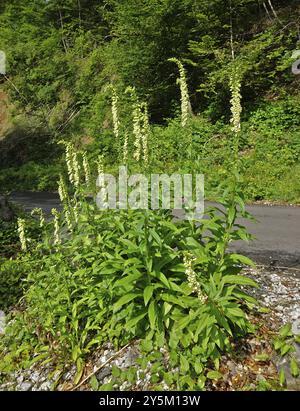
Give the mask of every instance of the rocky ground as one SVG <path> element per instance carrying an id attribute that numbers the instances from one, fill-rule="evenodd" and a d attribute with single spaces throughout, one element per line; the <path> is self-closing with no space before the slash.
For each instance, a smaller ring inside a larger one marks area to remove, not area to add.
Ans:
<path id="1" fill-rule="evenodd" d="M 291 390 L 300 390 L 300 380 L 291 377 L 287 360 L 277 357 L 272 346 L 272 333 L 280 328 L 283 324 L 292 323 L 293 331 L 296 334 L 300 333 L 300 269 L 269 268 L 261 267 L 259 268 L 246 270 L 245 274 L 256 280 L 261 286 L 257 289 L 247 290 L 265 306 L 269 311 L 254 317 L 252 321 L 260 324 L 257 335 L 250 337 L 235 347 L 235 355 L 230 358 L 223 356 L 220 369 L 225 377 L 221 381 L 208 384 L 207 389 L 214 390 L 232 390 L 265 388 L 270 389 L 276 385 L 268 386 L 268 381 L 275 382 L 277 378 L 277 371 L 280 366 L 285 369 L 287 381 L 287 388 Z M 132 344 L 124 348 L 120 352 L 116 352 L 111 344 L 107 344 L 94 354 L 87 365 L 80 386 L 74 386 L 75 367 L 70 367 L 64 372 L 54 371 L 50 363 L 42 367 L 36 364 L 28 370 L 18 371 L 9 376 L 9 380 L 0 386 L 0 390 L 43 391 L 54 389 L 59 390 L 90 390 L 92 385 L 102 385 L 110 382 L 113 365 L 125 370 L 134 365 L 136 360 L 140 355 L 137 343 L 133 342 Z M 139 390 L 151 390 L 150 375 L 147 371 L 143 377 L 139 376 L 135 386 L 130 389 Z M 298 344 L 295 344 L 295 357 L 300 365 L 300 349 Z M 3 326 L 3 315 L 0 314 L 0 333 Z M 118 389 L 127 389 L 128 385 L 124 384 L 120 387 L 114 387 Z"/>
<path id="2" fill-rule="evenodd" d="M 261 267 L 247 270 L 245 274 L 258 282 L 259 288 L 246 289 L 252 295 L 264 306 L 270 309 L 268 316 L 268 320 L 271 326 L 277 327 L 280 325 L 287 323 L 292 323 L 293 331 L 296 335 L 300 333 L 300 268 L 284 268 L 274 267 L 274 268 L 262 266 Z"/>

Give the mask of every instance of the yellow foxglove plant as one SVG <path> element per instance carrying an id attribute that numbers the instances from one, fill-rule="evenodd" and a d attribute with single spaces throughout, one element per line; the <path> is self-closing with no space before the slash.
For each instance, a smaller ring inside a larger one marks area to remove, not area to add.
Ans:
<path id="1" fill-rule="evenodd" d="M 197 294 L 198 298 L 203 304 L 206 302 L 207 298 L 204 294 L 199 283 L 197 279 L 196 274 L 193 268 L 193 263 L 195 259 L 190 253 L 185 253 L 183 259 L 183 261 L 185 269 L 185 273 L 187 277 L 188 283 L 193 292 Z"/>
<path id="2" fill-rule="evenodd" d="M 232 131 L 235 133 L 239 133 L 241 128 L 241 114 L 242 110 L 241 101 L 241 83 L 236 71 L 234 71 L 230 78 L 230 84 L 231 98 L 230 102 L 231 106 L 231 112 L 232 116 L 230 121 L 232 125 Z"/>
<path id="3" fill-rule="evenodd" d="M 142 113 L 142 140 L 143 158 L 144 162 L 147 166 L 148 162 L 148 141 L 150 133 L 150 129 L 148 112 L 148 108 L 146 103 L 142 103 L 141 105 Z"/>
<path id="4" fill-rule="evenodd" d="M 98 195 L 102 196 L 102 204 L 104 204 L 106 203 L 105 190 L 104 171 L 104 160 L 103 155 L 100 155 L 98 158 L 97 167 L 98 177 L 97 175 L 98 181 L 98 189 L 99 187 Z"/>
<path id="5" fill-rule="evenodd" d="M 141 152 L 142 146 L 141 141 L 142 143 L 142 134 L 140 121 L 141 119 L 141 113 L 139 104 L 136 104 L 133 109 L 133 133 L 135 138 L 134 143 L 134 147 L 135 149 L 133 154 L 133 158 L 137 161 L 139 161 L 141 157 Z"/>
<path id="6" fill-rule="evenodd" d="M 69 179 L 71 184 L 74 184 L 75 182 L 73 167 L 73 147 L 71 143 L 66 143 L 65 146 L 66 147 L 65 152 L 66 158 L 66 162 L 68 173 Z"/>
<path id="7" fill-rule="evenodd" d="M 146 103 L 140 103 L 135 92 L 135 88 L 131 87 L 128 87 L 125 92 L 130 93 L 133 100 L 132 113 L 133 124 L 134 146 L 134 150 L 133 157 L 137 162 L 142 158 L 145 164 L 149 163 L 148 162 L 148 138 L 150 129 L 149 124 L 148 111 Z"/>
<path id="8" fill-rule="evenodd" d="M 86 184 L 89 185 L 90 183 L 91 175 L 89 163 L 87 156 L 87 153 L 84 151 L 82 155 L 83 167 L 85 179 Z"/>
<path id="9" fill-rule="evenodd" d="M 112 111 L 113 127 L 114 134 L 118 142 L 119 138 L 119 132 L 120 124 L 118 112 L 118 96 L 116 91 L 112 84 L 111 86 L 112 92 L 112 105 L 111 107 Z"/>
<path id="10" fill-rule="evenodd" d="M 70 200 L 65 183 L 64 179 L 63 179 L 62 175 L 60 175 L 60 179 L 58 183 L 58 191 L 60 199 L 63 204 L 64 212 L 65 219 L 69 230 L 72 231 L 73 227 L 71 215 L 71 211 Z"/>
<path id="11" fill-rule="evenodd" d="M 181 123 L 182 127 L 185 127 L 187 123 L 189 115 L 190 105 L 189 95 L 187 83 L 185 70 L 183 65 L 181 61 L 176 58 L 171 58 L 167 61 L 173 62 L 178 66 L 179 72 L 180 77 L 177 79 L 177 83 L 178 83 L 180 87 L 181 97 Z"/>
<path id="12" fill-rule="evenodd" d="M 59 219 L 59 214 L 57 210 L 58 209 L 53 208 L 51 211 L 51 212 L 54 217 L 53 224 L 54 222 L 54 244 L 56 245 L 61 243 L 60 235 L 59 230 L 60 232 Z"/>
<path id="13" fill-rule="evenodd" d="M 78 159 L 78 156 L 75 150 L 73 148 L 72 159 L 72 164 L 74 176 L 74 184 L 76 188 L 79 188 L 80 184 L 80 167 Z"/>
<path id="14" fill-rule="evenodd" d="M 25 220 L 21 218 L 18 218 L 17 222 L 19 238 L 20 239 L 21 247 L 22 251 L 27 251 L 27 241 L 25 233 Z"/>
<path id="15" fill-rule="evenodd" d="M 43 212 L 41 208 L 34 208 L 31 212 L 31 214 L 32 216 L 37 215 L 39 218 L 39 224 L 40 228 L 43 228 L 45 224 L 45 220 Z"/>
<path id="16" fill-rule="evenodd" d="M 128 159 L 128 134 L 126 130 L 125 133 L 123 148 L 123 160 L 124 164 L 126 164 Z"/>
<path id="17" fill-rule="evenodd" d="M 58 184 L 58 192 L 61 202 L 64 203 L 68 202 L 68 198 L 69 199 L 65 183 L 63 178 L 61 174 L 60 177 Z"/>

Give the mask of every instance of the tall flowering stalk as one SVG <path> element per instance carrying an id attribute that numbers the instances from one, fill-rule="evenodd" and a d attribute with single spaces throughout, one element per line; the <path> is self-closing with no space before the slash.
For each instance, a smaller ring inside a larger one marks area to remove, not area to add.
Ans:
<path id="1" fill-rule="evenodd" d="M 234 134 L 233 145 L 233 154 L 235 161 L 235 166 L 238 167 L 238 163 L 239 157 L 238 155 L 239 151 L 239 138 L 241 127 L 241 114 L 242 110 L 241 101 L 241 85 L 240 78 L 238 75 L 237 69 L 235 69 L 232 74 L 230 78 L 230 84 L 231 98 L 230 102 L 231 108 L 231 112 L 232 116 L 230 121 L 232 125 L 232 130 Z"/>
<path id="2" fill-rule="evenodd" d="M 58 192 L 61 202 L 64 203 L 68 202 L 69 198 L 67 190 L 64 179 L 63 178 L 61 174 L 58 183 Z"/>
<path id="3" fill-rule="evenodd" d="M 141 103 L 137 97 L 134 87 L 128 87 L 126 90 L 127 93 L 130 93 L 133 100 L 132 111 L 133 126 L 134 144 L 134 150 L 133 157 L 137 162 L 142 158 L 145 164 L 149 163 L 148 162 L 148 139 L 150 131 L 148 112 L 147 103 Z"/>
<path id="4" fill-rule="evenodd" d="M 84 151 L 82 155 L 83 165 L 83 167 L 85 179 L 86 184 L 89 185 L 90 183 L 91 175 L 89 163 L 87 156 L 87 153 Z"/>
<path id="5" fill-rule="evenodd" d="M 146 103 L 142 103 L 141 105 L 142 113 L 141 120 L 142 118 L 142 142 L 143 156 L 143 160 L 146 165 L 148 164 L 148 141 L 150 133 L 150 129 L 148 112 L 148 108 Z"/>
<path id="6" fill-rule="evenodd" d="M 198 281 L 197 278 L 195 271 L 193 269 L 193 263 L 195 259 L 190 253 L 185 253 L 183 259 L 184 266 L 185 268 L 185 272 L 187 277 L 188 283 L 193 292 L 196 293 L 198 298 L 203 305 L 206 302 L 207 298 L 204 294 Z"/>
<path id="7" fill-rule="evenodd" d="M 232 131 L 236 134 L 240 132 L 241 126 L 241 114 L 242 110 L 241 101 L 241 83 L 236 71 L 231 75 L 230 80 L 230 84 L 231 98 L 230 102 L 231 106 L 231 112 L 232 116 L 230 121 L 232 125 Z"/>
<path id="8" fill-rule="evenodd" d="M 126 130 L 125 133 L 123 148 L 123 160 L 124 164 L 126 164 L 128 159 L 128 134 Z"/>
<path id="9" fill-rule="evenodd" d="M 80 164 L 79 166 L 78 156 L 74 149 L 73 148 L 72 159 L 72 164 L 74 176 L 74 184 L 76 188 L 79 188 L 80 184 Z"/>
<path id="10" fill-rule="evenodd" d="M 134 105 L 133 110 L 133 133 L 135 138 L 134 143 L 134 149 L 133 158 L 137 161 L 139 161 L 141 157 L 142 144 L 142 140 L 143 136 L 142 137 L 141 122 L 141 113 L 140 106 L 138 103 Z"/>
<path id="11" fill-rule="evenodd" d="M 40 228 L 43 228 L 45 224 L 45 220 L 43 212 L 41 208 L 35 208 L 31 211 L 31 215 L 33 215 L 31 216 L 38 215 L 39 219 L 39 224 Z"/>
<path id="12" fill-rule="evenodd" d="M 99 155 L 98 157 L 97 164 L 97 170 L 98 176 L 101 175 L 101 177 L 104 173 L 104 157 L 103 155 Z"/>
<path id="13" fill-rule="evenodd" d="M 66 162 L 68 173 L 69 180 L 71 184 L 72 184 L 77 188 L 79 187 L 80 183 L 80 168 L 78 160 L 78 156 L 72 144 L 62 141 L 66 148 L 65 149 Z"/>
<path id="14" fill-rule="evenodd" d="M 98 158 L 97 164 L 98 180 L 98 184 L 99 190 L 98 195 L 101 196 L 101 204 L 106 204 L 106 193 L 105 189 L 104 170 L 104 160 L 103 155 L 100 155 Z"/>
<path id="15" fill-rule="evenodd" d="M 17 228 L 21 245 L 21 249 L 26 252 L 27 250 L 27 241 L 25 233 L 25 220 L 21 218 L 18 218 L 17 223 L 18 228 Z"/>
<path id="16" fill-rule="evenodd" d="M 179 74 L 180 76 L 177 80 L 177 85 L 178 83 L 180 87 L 181 97 L 181 123 L 182 127 L 185 127 L 187 123 L 189 115 L 190 105 L 189 95 L 186 77 L 186 73 L 183 65 L 179 59 L 175 58 L 170 58 L 169 60 L 170 62 L 174 62 L 177 66 L 179 70 Z"/>
<path id="17" fill-rule="evenodd" d="M 54 222 L 54 244 L 56 245 L 61 243 L 60 232 L 59 234 L 60 229 L 59 222 L 59 214 L 57 210 L 58 209 L 53 208 L 51 211 L 51 212 L 54 217 L 53 224 Z"/>
<path id="18" fill-rule="evenodd" d="M 111 86 L 112 92 L 112 107 L 111 105 L 112 112 L 113 126 L 114 134 L 117 140 L 118 142 L 119 140 L 119 132 L 120 124 L 118 110 L 118 96 L 116 91 L 112 84 Z"/>
<path id="19" fill-rule="evenodd" d="M 66 158 L 66 162 L 68 173 L 69 179 L 72 185 L 75 181 L 74 175 L 73 164 L 73 147 L 71 143 L 66 143 L 65 146 L 66 146 L 65 151 Z"/>
<path id="20" fill-rule="evenodd" d="M 64 179 L 63 179 L 62 175 L 60 175 L 60 179 L 58 183 L 58 191 L 61 202 L 63 203 L 64 213 L 65 218 L 69 231 L 72 231 L 73 227 L 73 225 L 71 215 L 71 211 L 70 200 L 65 183 Z"/>

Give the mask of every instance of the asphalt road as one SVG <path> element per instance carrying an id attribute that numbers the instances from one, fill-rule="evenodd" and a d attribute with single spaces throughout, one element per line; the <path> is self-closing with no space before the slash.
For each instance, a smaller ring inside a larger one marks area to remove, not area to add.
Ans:
<path id="1" fill-rule="evenodd" d="M 285 206 L 253 205 L 249 205 L 245 208 L 254 216 L 257 221 L 256 223 L 247 220 L 241 221 L 256 238 L 254 241 L 248 243 L 244 242 L 236 242 L 232 247 L 235 251 L 244 253 L 260 263 L 267 264 L 300 267 L 300 207 Z M 15 192 L 10 195 L 11 200 L 23 206 L 25 211 L 29 211 L 36 207 L 42 208 L 46 214 L 50 214 L 53 207 L 60 209 L 60 203 L 58 194 L 52 193 Z"/>

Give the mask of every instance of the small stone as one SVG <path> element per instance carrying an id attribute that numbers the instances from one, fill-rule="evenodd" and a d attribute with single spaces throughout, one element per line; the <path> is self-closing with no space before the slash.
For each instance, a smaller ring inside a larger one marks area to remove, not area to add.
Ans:
<path id="1" fill-rule="evenodd" d="M 262 375 L 257 375 L 256 377 L 256 381 L 260 382 L 265 381 L 266 381 L 265 377 Z"/>
<path id="2" fill-rule="evenodd" d="M 23 375 L 19 375 L 21 376 L 18 376 L 16 380 L 19 385 L 23 382 L 24 378 Z"/>
<path id="3" fill-rule="evenodd" d="M 110 375 L 111 375 L 111 369 L 110 367 L 106 367 L 102 369 L 96 374 L 96 378 L 99 380 L 97 381 L 101 381 L 106 377 Z"/>
<path id="4" fill-rule="evenodd" d="M 41 377 L 39 373 L 36 371 L 35 372 L 31 374 L 31 380 L 34 382 L 39 382 Z"/>
<path id="5" fill-rule="evenodd" d="M 296 335 L 300 334 L 300 319 L 295 319 L 297 320 L 293 322 L 292 325 L 292 330 L 293 334 L 297 334 Z"/>
<path id="6" fill-rule="evenodd" d="M 29 391 L 32 387 L 33 384 L 30 382 L 23 382 L 23 383 L 19 385 L 20 392 L 21 391 Z"/>
<path id="7" fill-rule="evenodd" d="M 52 383 L 49 381 L 45 381 L 47 382 L 42 383 L 40 387 L 38 388 L 42 391 L 47 391 L 51 390 Z"/>

